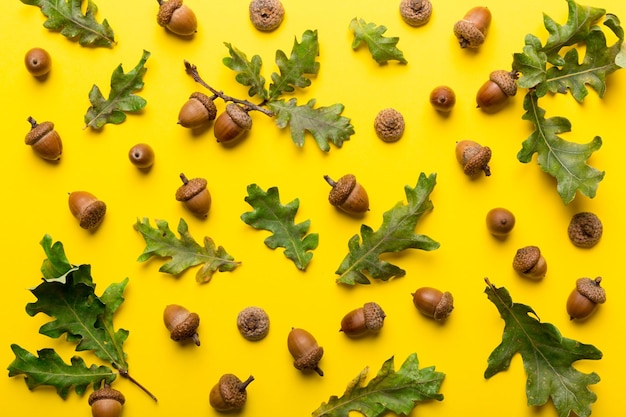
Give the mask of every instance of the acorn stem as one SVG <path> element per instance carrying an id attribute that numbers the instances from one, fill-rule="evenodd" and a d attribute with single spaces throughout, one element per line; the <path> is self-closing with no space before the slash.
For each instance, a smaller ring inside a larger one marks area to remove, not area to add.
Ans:
<path id="1" fill-rule="evenodd" d="M 274 113 L 270 110 L 253 103 L 247 100 L 243 100 L 227 95 L 222 92 L 215 89 L 205 82 L 200 76 L 196 66 L 192 64 L 185 60 L 184 62 L 186 73 L 190 75 L 195 81 L 204 87 L 208 89 L 216 96 L 220 98 L 226 102 L 232 102 L 240 104 L 244 106 L 246 110 L 255 110 L 260 112 L 270 117 L 274 117 Z"/>
<path id="2" fill-rule="evenodd" d="M 251 374 L 246 380 L 240 383 L 238 388 L 240 392 L 244 392 L 249 384 L 253 381 L 254 381 L 254 378 Z"/>
<path id="3" fill-rule="evenodd" d="M 31 125 L 31 129 L 33 129 L 38 126 L 38 124 L 34 118 L 30 116 L 29 116 L 27 120 Z"/>
<path id="4" fill-rule="evenodd" d="M 329 185 L 333 187 L 335 187 L 337 183 L 327 175 L 324 175 L 324 178 Z"/>
<path id="5" fill-rule="evenodd" d="M 138 387 L 143 391 L 152 399 L 156 402 L 158 401 L 155 395 L 153 394 L 146 388 L 136 380 L 132 377 L 130 375 L 127 370 L 123 369 L 119 369 L 118 372 L 119 370 L 120 375 L 126 378 Z"/>
<path id="6" fill-rule="evenodd" d="M 184 173 L 181 173 L 179 176 L 182 181 L 184 185 L 187 185 L 189 181 L 187 177 L 186 177 Z"/>
<path id="7" fill-rule="evenodd" d="M 319 376 L 324 376 L 324 371 L 323 373 L 322 369 L 317 366 L 313 369 Z"/>
<path id="8" fill-rule="evenodd" d="M 157 0 L 158 4 L 161 5 L 164 3 L 163 0 Z"/>

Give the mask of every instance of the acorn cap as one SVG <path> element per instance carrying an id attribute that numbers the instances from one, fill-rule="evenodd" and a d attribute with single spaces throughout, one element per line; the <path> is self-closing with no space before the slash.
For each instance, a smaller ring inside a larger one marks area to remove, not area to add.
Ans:
<path id="1" fill-rule="evenodd" d="M 355 175 L 350 174 L 346 174 L 337 181 L 332 184 L 332 188 L 329 194 L 328 198 L 331 205 L 335 206 L 339 206 L 343 204 L 357 184 Z"/>
<path id="2" fill-rule="evenodd" d="M 464 158 L 465 162 L 463 167 L 464 173 L 469 176 L 473 176 L 483 170 L 488 177 L 491 173 L 488 164 L 491 158 L 491 151 L 489 147 L 480 145 L 477 147 L 470 147 L 465 150 Z"/>
<path id="3" fill-rule="evenodd" d="M 241 409 L 245 404 L 247 397 L 247 393 L 245 387 L 242 389 L 243 383 L 238 377 L 233 374 L 224 374 L 220 379 L 218 383 L 219 385 L 219 392 L 225 404 L 232 409 Z"/>
<path id="4" fill-rule="evenodd" d="M 501 90 L 508 96 L 515 96 L 517 91 L 517 82 L 516 84 L 517 73 L 504 70 L 497 70 L 490 73 L 489 79 L 500 87 Z"/>
<path id="5" fill-rule="evenodd" d="M 238 314 L 237 319 L 237 325 L 238 329 L 244 338 L 248 340 L 255 341 L 259 340 L 265 337 L 269 330 L 269 318 L 266 312 L 261 307 L 247 307 Z"/>
<path id="6" fill-rule="evenodd" d="M 400 4 L 400 14 L 404 21 L 411 26 L 417 27 L 426 24 L 430 19 L 432 12 L 432 4 L 430 0 L 402 0 Z"/>
<path id="7" fill-rule="evenodd" d="M 585 248 L 590 248 L 596 245 L 602 236 L 603 230 L 603 226 L 599 218 L 594 213 L 588 212 L 580 212 L 573 216 L 568 227 L 568 235 L 571 241 L 575 246 Z"/>
<path id="8" fill-rule="evenodd" d="M 108 399 L 112 399 L 118 401 L 122 406 L 125 402 L 125 398 L 123 394 L 119 391 L 106 386 L 93 391 L 90 395 L 88 399 L 88 403 L 90 406 L 95 402 L 99 400 Z"/>
<path id="9" fill-rule="evenodd" d="M 103 201 L 95 200 L 84 208 L 79 215 L 79 224 L 81 228 L 88 229 L 92 229 L 98 226 L 102 221 L 106 212 L 106 205 Z"/>
<path id="10" fill-rule="evenodd" d="M 160 4 L 159 10 L 157 16 L 157 21 L 159 25 L 164 27 L 168 25 L 171 19 L 173 14 L 177 9 L 181 7 L 183 3 L 182 0 L 169 0 Z"/>
<path id="11" fill-rule="evenodd" d="M 278 0 L 253 0 L 249 6 L 250 19 L 255 28 L 262 31 L 270 31 L 275 29 L 282 23 L 285 12 L 282 3 Z"/>
<path id="12" fill-rule="evenodd" d="M 34 125 L 30 131 L 26 134 L 25 139 L 25 143 L 28 145 L 32 145 L 48 133 L 54 130 L 54 122 L 46 121 L 39 124 Z"/>
<path id="13" fill-rule="evenodd" d="M 208 111 L 208 120 L 214 120 L 217 114 L 217 110 L 216 106 L 214 102 L 211 98 L 204 94 L 200 92 L 195 92 L 190 95 L 189 99 L 195 99 L 201 102 Z"/>
<path id="14" fill-rule="evenodd" d="M 597 304 L 603 304 L 606 300 L 606 293 L 604 288 L 600 287 L 601 277 L 598 277 L 594 279 L 586 278 L 581 278 L 576 281 L 576 288 L 578 292 L 590 300 Z"/>
<path id="15" fill-rule="evenodd" d="M 194 338 L 197 333 L 197 329 L 199 325 L 200 319 L 198 313 L 189 313 L 185 320 L 181 322 L 171 329 L 170 336 L 172 340 L 177 341 L 185 340 L 190 338 Z"/>
<path id="16" fill-rule="evenodd" d="M 539 260 L 541 256 L 540 249 L 536 246 L 527 246 L 517 250 L 516 254 L 513 261 L 513 267 L 515 271 L 522 273 L 527 273 L 536 265 Z"/>
<path id="17" fill-rule="evenodd" d="M 485 38 L 485 34 L 473 23 L 466 20 L 460 20 L 453 26 L 453 31 L 459 42 L 462 48 L 468 47 L 471 48 L 476 48 L 484 43 Z"/>
<path id="18" fill-rule="evenodd" d="M 176 201 L 185 201 L 189 200 L 207 188 L 207 180 L 203 178 L 192 178 L 178 188 L 176 192 Z"/>
<path id="19" fill-rule="evenodd" d="M 385 142 L 394 142 L 400 139 L 404 132 L 405 128 L 405 122 L 401 113 L 393 108 L 388 108 L 380 111 L 376 116 L 374 124 L 375 130 L 379 138 Z"/>
<path id="20" fill-rule="evenodd" d="M 314 370 L 319 373 L 318 369 L 318 364 L 322 357 L 324 352 L 323 347 L 319 346 L 314 347 L 316 348 L 311 349 L 305 354 L 294 360 L 294 367 L 299 370 Z"/>
<path id="21" fill-rule="evenodd" d="M 453 303 L 453 295 L 447 291 L 443 293 L 441 298 L 435 309 L 433 316 L 434 320 L 442 320 L 448 317 L 454 308 Z"/>
<path id="22" fill-rule="evenodd" d="M 383 310 L 377 303 L 373 302 L 369 302 L 364 304 L 363 309 L 365 320 L 365 325 L 367 329 L 373 332 L 378 332 L 382 327 L 386 316 Z"/>
<path id="23" fill-rule="evenodd" d="M 252 120 L 249 114 L 240 106 L 234 103 L 229 103 L 226 107 L 226 112 L 237 125 L 242 128 L 247 130 L 251 128 L 252 124 Z"/>

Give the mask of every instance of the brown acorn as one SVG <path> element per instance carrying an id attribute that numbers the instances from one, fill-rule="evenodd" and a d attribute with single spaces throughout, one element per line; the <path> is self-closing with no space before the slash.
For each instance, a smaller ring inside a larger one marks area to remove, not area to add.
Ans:
<path id="1" fill-rule="evenodd" d="M 184 5 L 182 0 L 171 0 L 165 1 L 161 0 L 157 0 L 159 4 L 159 10 L 157 16 L 157 21 L 159 25 L 166 28 L 177 35 L 186 36 L 190 36 L 197 32 L 197 19 L 195 14 L 188 6 Z"/>
<path id="2" fill-rule="evenodd" d="M 252 124 L 252 120 L 247 111 L 240 105 L 233 103 L 229 103 L 226 107 L 225 111 L 220 114 L 217 118 L 214 125 L 214 135 L 218 142 L 232 142 L 239 138 L 251 128 Z"/>
<path id="3" fill-rule="evenodd" d="M 591 212 L 580 212 L 573 215 L 568 226 L 568 236 L 570 240 L 575 246 L 583 248 L 590 248 L 596 245 L 599 241 L 603 233 L 603 226 L 601 221 L 598 216 Z"/>
<path id="4" fill-rule="evenodd" d="M 58 133 L 54 128 L 54 123 L 48 121 L 38 124 L 32 117 L 28 117 L 28 121 L 31 125 L 31 129 L 25 137 L 25 143 L 30 146 L 37 155 L 46 160 L 54 161 L 60 159 L 62 152 L 62 142 Z"/>
<path id="5" fill-rule="evenodd" d="M 337 181 L 332 180 L 327 174 L 323 177 L 332 188 L 328 197 L 330 204 L 339 208 L 347 213 L 356 215 L 364 213 L 369 210 L 369 199 L 366 190 L 356 181 L 356 177 L 351 174 L 346 174 Z"/>
<path id="6" fill-rule="evenodd" d="M 340 331 L 351 337 L 359 337 L 369 333 L 374 334 L 378 333 L 383 326 L 386 315 L 380 306 L 374 302 L 367 302 L 362 307 L 352 310 L 342 318 Z"/>
<path id="7" fill-rule="evenodd" d="M 429 98 L 431 105 L 438 111 L 443 113 L 447 113 L 451 111 L 454 106 L 456 102 L 456 96 L 454 92 L 450 87 L 446 86 L 438 86 L 431 91 Z"/>
<path id="8" fill-rule="evenodd" d="M 536 246 L 527 246 L 517 250 L 513 262 L 513 269 L 524 277 L 537 280 L 544 278 L 547 272 L 547 263 L 539 248 Z"/>
<path id="9" fill-rule="evenodd" d="M 88 402 L 91 407 L 92 417 L 119 417 L 122 411 L 123 405 L 125 402 L 125 396 L 119 391 L 111 388 L 105 384 L 105 386 L 96 390 L 89 395 Z"/>
<path id="10" fill-rule="evenodd" d="M 239 411 L 243 408 L 247 399 L 246 387 L 254 380 L 254 376 L 249 376 L 248 379 L 242 382 L 238 377 L 233 374 L 223 374 L 220 378 L 217 384 L 210 390 L 209 401 L 210 405 L 217 411 L 230 411 L 234 412 Z"/>
<path id="11" fill-rule="evenodd" d="M 285 12 L 284 8 L 280 0 L 252 0 L 249 6 L 249 14 L 251 22 L 255 28 L 261 31 L 271 31 L 277 28 L 282 23 Z"/>
<path id="12" fill-rule="evenodd" d="M 515 216 L 510 210 L 500 207 L 490 209 L 486 216 L 486 225 L 489 232 L 494 236 L 501 238 L 507 236 L 511 232 L 515 225 Z"/>
<path id="13" fill-rule="evenodd" d="M 455 151 L 457 161 L 462 165 L 464 173 L 469 176 L 473 176 L 483 171 L 486 176 L 492 175 L 488 164 L 491 158 L 491 150 L 488 146 L 483 146 L 471 140 L 464 140 L 457 143 Z"/>
<path id="14" fill-rule="evenodd" d="M 36 77 L 42 77 L 48 74 L 51 68 L 52 62 L 51 56 L 46 50 L 42 48 L 37 47 L 31 49 L 26 53 L 25 58 L 25 63 L 26 67 L 30 74 Z"/>
<path id="15" fill-rule="evenodd" d="M 413 293 L 413 302 L 418 311 L 426 316 L 434 319 L 438 321 L 443 321 L 449 316 L 453 309 L 453 296 L 449 291 L 443 292 L 437 289 L 429 287 L 421 287 Z"/>
<path id="16" fill-rule="evenodd" d="M 576 281 L 576 287 L 570 294 L 567 301 L 566 308 L 571 320 L 577 319 L 580 320 L 587 318 L 594 312 L 598 304 L 606 303 L 606 292 L 600 285 L 602 278 L 598 277 L 594 279 L 586 278 L 581 278 Z"/>
<path id="17" fill-rule="evenodd" d="M 181 201 L 188 210 L 197 216 L 202 217 L 206 217 L 210 209 L 212 200 L 211 195 L 207 187 L 207 180 L 203 178 L 197 178 L 187 179 L 186 175 L 181 172 L 180 177 L 183 183 L 176 191 L 176 200 Z"/>
<path id="18" fill-rule="evenodd" d="M 390 143 L 398 141 L 404 133 L 405 129 L 405 121 L 402 115 L 398 110 L 391 108 L 387 108 L 380 111 L 375 118 L 374 125 L 375 131 L 377 135 L 382 141 Z"/>
<path id="19" fill-rule="evenodd" d="M 474 7 L 466 13 L 463 19 L 455 23 L 453 30 L 461 48 L 477 48 L 484 43 L 487 30 L 491 22 L 491 13 L 487 7 Z"/>
<path id="20" fill-rule="evenodd" d="M 175 341 L 183 341 L 191 338 L 197 346 L 200 346 L 200 342 L 197 330 L 200 321 L 199 314 L 191 312 L 183 306 L 172 304 L 165 307 L 163 315 L 163 321 L 170 333 L 171 339 Z"/>
<path id="21" fill-rule="evenodd" d="M 323 376 L 324 374 L 318 365 L 324 353 L 323 347 L 319 346 L 316 340 L 311 333 L 303 329 L 293 327 L 288 336 L 288 349 L 294 359 L 293 363 L 295 368 L 302 371 L 311 370 L 315 371 L 318 375 Z"/>
<path id="22" fill-rule="evenodd" d="M 262 339 L 269 333 L 269 316 L 261 307 L 251 306 L 240 311 L 237 317 L 237 327 L 242 336 L 246 339 L 252 341 L 257 341 Z"/>
<path id="23" fill-rule="evenodd" d="M 516 95 L 517 89 L 517 83 L 518 73 L 515 71 L 497 70 L 490 73 L 489 80 L 482 85 L 478 91 L 476 97 L 477 107 L 488 113 L 493 113 L 501 109 L 504 105 L 509 97 Z"/>
<path id="24" fill-rule="evenodd" d="M 106 204 L 90 193 L 85 191 L 74 191 L 69 194 L 68 202 L 70 211 L 75 218 L 79 220 L 80 227 L 88 230 L 92 230 L 98 227 L 102 221 L 106 213 Z"/>
<path id="25" fill-rule="evenodd" d="M 154 163 L 155 155 L 153 148 L 149 145 L 144 143 L 140 143 L 133 146 L 129 151 L 128 156 L 131 163 L 137 168 L 142 170 L 146 170 L 151 167 Z"/>
<path id="26" fill-rule="evenodd" d="M 408 25 L 416 27 L 424 25 L 429 21 L 432 13 L 432 4 L 430 0 L 402 0 L 400 4 L 400 13 L 402 18 Z"/>
<path id="27" fill-rule="evenodd" d="M 210 121 L 215 120 L 217 113 L 217 109 L 213 99 L 217 96 L 210 97 L 200 92 L 193 92 L 187 101 L 180 110 L 177 123 L 186 128 L 196 128 L 201 126 Z"/>

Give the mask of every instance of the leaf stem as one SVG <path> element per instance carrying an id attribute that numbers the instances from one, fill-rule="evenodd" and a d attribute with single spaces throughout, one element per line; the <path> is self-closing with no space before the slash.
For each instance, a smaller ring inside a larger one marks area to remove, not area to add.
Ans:
<path id="1" fill-rule="evenodd" d="M 270 110 L 246 100 L 242 100 L 225 94 L 221 91 L 216 90 L 204 81 L 200 76 L 196 66 L 192 64 L 187 61 L 184 61 L 186 72 L 188 74 L 198 83 L 212 92 L 212 93 L 226 102 L 232 102 L 240 104 L 247 108 L 245 110 L 255 110 L 261 112 L 269 117 L 273 117 L 274 113 Z"/>
<path id="2" fill-rule="evenodd" d="M 126 378 L 141 389 L 143 391 L 152 399 L 156 402 L 158 401 L 155 395 L 154 395 L 146 388 L 132 377 L 128 372 L 128 370 L 124 369 L 119 369 L 118 371 L 122 377 Z"/>

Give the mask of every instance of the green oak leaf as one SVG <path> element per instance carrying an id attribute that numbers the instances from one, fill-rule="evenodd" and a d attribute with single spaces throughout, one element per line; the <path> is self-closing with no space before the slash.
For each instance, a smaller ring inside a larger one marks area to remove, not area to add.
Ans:
<path id="1" fill-rule="evenodd" d="M 43 14 L 48 18 L 44 23 L 45 28 L 60 32 L 64 36 L 70 39 L 78 39 L 80 46 L 110 47 L 115 44 L 114 33 L 106 19 L 99 24 L 95 18 L 98 9 L 95 3 L 90 0 L 87 1 L 87 6 L 83 15 L 83 9 L 84 0 L 19 0 L 25 4 L 40 7 Z"/>
<path id="2" fill-rule="evenodd" d="M 373 23 L 369 23 L 362 19 L 353 18 L 348 28 L 354 32 L 354 38 L 352 44 L 352 49 L 356 50 L 362 42 L 366 44 L 373 58 L 377 63 L 382 64 L 386 63 L 391 60 L 395 60 L 406 65 L 407 61 L 404 57 L 403 52 L 396 47 L 399 37 L 386 37 L 382 35 L 388 30 L 385 26 L 378 26 Z"/>
<path id="3" fill-rule="evenodd" d="M 116 379 L 117 374 L 107 367 L 93 365 L 87 367 L 83 359 L 77 356 L 71 357 L 71 364 L 66 364 L 54 350 L 48 348 L 37 351 L 37 357 L 16 344 L 12 344 L 11 348 L 16 358 L 8 367 L 10 377 L 25 375 L 25 381 L 29 389 L 32 390 L 40 386 L 55 386 L 58 395 L 65 399 L 73 387 L 77 395 L 83 395 L 89 385 L 93 385 L 94 389 L 98 388 L 102 382 L 110 384 Z"/>
<path id="4" fill-rule="evenodd" d="M 234 47 L 229 43 L 224 43 L 229 51 L 230 56 L 223 59 L 224 65 L 237 73 L 235 80 L 242 85 L 249 87 L 248 93 L 250 97 L 258 96 L 262 99 L 268 99 L 268 92 L 265 86 L 265 78 L 260 73 L 262 65 L 262 60 L 260 56 L 254 55 L 249 61 L 246 54 Z"/>
<path id="5" fill-rule="evenodd" d="M 293 45 L 290 57 L 287 57 L 283 51 L 277 49 L 275 61 L 281 73 L 272 73 L 272 83 L 269 88 L 269 100 L 275 100 L 285 92 L 293 92 L 296 87 L 303 88 L 307 87 L 311 84 L 311 80 L 304 75 L 316 75 L 319 70 L 319 64 L 316 60 L 319 54 L 319 48 L 317 31 L 307 30 L 303 35 L 300 43 L 295 39 Z"/>
<path id="6" fill-rule="evenodd" d="M 142 235 L 147 245 L 137 261 L 144 262 L 154 256 L 163 257 L 170 257 L 171 259 L 160 267 L 159 271 L 177 276 L 187 269 L 199 265 L 203 266 L 196 272 L 196 279 L 198 283 L 206 283 L 210 281 L 215 272 L 233 271 L 239 264 L 222 246 L 216 247 L 212 239 L 208 237 L 204 237 L 204 246 L 197 243 L 189 232 L 187 223 L 181 218 L 178 225 L 179 238 L 170 230 L 167 222 L 163 220 L 156 220 L 156 228 L 152 227 L 148 219 L 144 218 L 141 222 L 138 218 L 134 228 Z"/>
<path id="7" fill-rule="evenodd" d="M 278 187 L 271 187 L 265 192 L 256 183 L 247 186 L 247 195 L 244 200 L 255 210 L 244 213 L 240 216 L 243 222 L 257 229 L 270 230 L 273 234 L 263 241 L 269 248 L 274 249 L 281 247 L 285 248 L 284 253 L 287 258 L 293 261 L 298 269 L 305 270 L 311 260 L 313 255 L 310 251 L 317 249 L 319 237 L 317 233 L 307 234 L 310 224 L 310 219 L 295 225 L 295 216 L 299 207 L 299 200 L 296 199 L 285 205 L 281 205 Z"/>
<path id="8" fill-rule="evenodd" d="M 391 209 L 383 214 L 383 223 L 375 233 L 371 227 L 365 225 L 361 225 L 361 241 L 358 235 L 354 235 L 348 242 L 349 251 L 336 272 L 339 276 L 336 282 L 350 285 L 371 283 L 365 274 L 367 272 L 372 278 L 386 281 L 392 278 L 405 276 L 406 271 L 395 265 L 378 258 L 384 253 L 399 252 L 407 249 L 436 250 L 440 244 L 429 237 L 414 232 L 417 223 L 424 213 L 432 209 L 433 205 L 429 197 L 436 184 L 436 174 L 430 174 L 428 177 L 422 172 L 415 187 L 405 186 L 405 192 L 407 199 L 407 205 L 400 201 Z"/>
<path id="9" fill-rule="evenodd" d="M 554 325 L 541 322 L 532 308 L 523 304 L 513 303 L 509 293 L 505 288 L 497 288 L 488 282 L 485 292 L 490 300 L 497 308 L 505 324 L 501 344 L 494 349 L 488 359 L 488 366 L 484 374 L 487 379 L 509 368 L 513 356 L 517 353 L 521 355 L 527 377 L 526 388 L 527 402 L 529 406 L 540 406 L 546 404 L 550 398 L 557 411 L 559 417 L 569 417 L 571 412 L 580 417 L 587 417 L 591 414 L 590 405 L 596 401 L 596 395 L 587 386 L 600 382 L 600 377 L 595 373 L 585 374 L 571 366 L 576 361 L 585 359 L 598 360 L 602 358 L 602 354 L 596 347 L 563 337 Z"/>
<path id="10" fill-rule="evenodd" d="M 330 150 L 329 142 L 340 148 L 354 133 L 354 129 L 347 117 L 340 116 L 344 109 L 343 104 L 335 104 L 331 106 L 315 108 L 316 100 L 311 98 L 305 105 L 297 105 L 297 99 L 293 98 L 286 102 L 282 100 L 270 101 L 268 105 L 276 117 L 275 122 L 280 129 L 289 126 L 293 142 L 298 146 L 303 146 L 306 131 L 310 132 L 321 150 L 326 152 Z"/>
<path id="11" fill-rule="evenodd" d="M 364 369 L 355 379 L 350 382 L 345 392 L 341 397 L 331 396 L 328 402 L 323 404 L 312 413 L 312 417 L 348 417 L 351 411 L 356 411 L 367 417 L 380 417 L 390 412 L 400 415 L 408 415 L 421 402 L 432 400 L 443 401 L 443 395 L 439 393 L 445 374 L 440 372 L 436 372 L 434 366 L 420 369 L 417 355 L 413 352 L 405 361 L 397 372 L 394 369 L 394 361 L 393 357 L 384 362 L 376 377 L 364 385 L 368 372 L 368 368 Z"/>
<path id="12" fill-rule="evenodd" d="M 526 112 L 523 117 L 534 125 L 535 130 L 523 143 L 517 157 L 520 162 L 527 163 L 531 161 L 534 153 L 538 154 L 537 161 L 542 170 L 556 178 L 557 182 L 557 190 L 562 200 L 566 204 L 570 203 L 575 197 L 577 191 L 590 198 L 594 198 L 599 183 L 603 178 L 605 173 L 590 166 L 585 161 L 602 146 L 601 138 L 597 136 L 589 143 L 582 144 L 566 141 L 557 135 L 571 131 L 571 124 L 567 119 L 560 117 L 545 118 L 545 110 L 539 107 L 537 97 L 531 89 L 524 98 L 524 108 Z"/>
<path id="13" fill-rule="evenodd" d="M 40 242 L 46 256 L 40 269 L 43 275 L 43 278 L 49 281 L 58 280 L 65 281 L 67 273 L 73 270 L 77 270 L 69 262 L 66 256 L 62 242 L 53 242 L 51 236 L 46 234 Z"/>
<path id="14" fill-rule="evenodd" d="M 99 88 L 94 84 L 89 94 L 89 99 L 91 104 L 84 117 L 86 127 L 91 127 L 95 129 L 101 129 L 106 123 L 119 124 L 125 121 L 126 117 L 125 112 L 138 112 L 146 106 L 147 101 L 134 93 L 142 89 L 144 85 L 143 77 L 147 70 L 144 66 L 151 53 L 144 50 L 141 58 L 137 66 L 127 73 L 124 73 L 121 63 L 112 73 L 109 97 L 105 99 Z"/>

